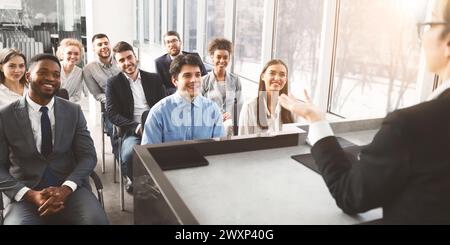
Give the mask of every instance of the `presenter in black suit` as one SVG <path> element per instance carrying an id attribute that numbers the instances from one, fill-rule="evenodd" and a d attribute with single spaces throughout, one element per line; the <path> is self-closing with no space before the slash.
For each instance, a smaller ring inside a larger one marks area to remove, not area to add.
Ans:
<path id="1" fill-rule="evenodd" d="M 122 172 L 132 179 L 132 166 L 131 162 L 133 145 L 140 144 L 142 134 L 141 115 L 148 110 L 161 99 L 165 97 L 165 89 L 160 78 L 157 74 L 148 72 L 138 69 L 138 63 L 135 54 L 131 45 L 125 42 L 118 42 L 113 49 L 114 56 L 121 71 L 120 73 L 108 79 L 106 92 L 107 104 L 107 113 L 110 120 L 113 124 L 121 128 L 124 133 L 121 152 L 122 162 Z M 131 191 L 129 182 L 127 186 L 127 191 Z"/>
<path id="2" fill-rule="evenodd" d="M 420 37 L 425 51 L 428 69 L 439 75 L 443 81 L 442 85 L 430 95 L 428 101 L 411 107 L 394 111 L 386 117 L 379 131 L 370 144 L 362 149 L 359 159 L 351 161 L 338 144 L 329 125 L 325 120 L 325 114 L 309 102 L 305 103 L 298 102 L 294 97 L 282 95 L 280 99 L 281 105 L 311 122 L 308 135 L 312 148 L 312 154 L 327 185 L 338 206 L 345 212 L 351 214 L 363 212 L 379 207 L 383 207 L 383 223 L 392 224 L 450 224 L 450 89 L 450 0 L 438 0 L 434 8 L 431 21 L 417 24 L 420 29 L 425 30 Z"/>
<path id="3" fill-rule="evenodd" d="M 164 36 L 164 44 L 167 50 L 167 54 L 165 54 L 155 60 L 155 64 L 157 73 L 159 74 L 162 79 L 168 95 L 172 94 L 177 90 L 171 80 L 170 72 L 169 74 L 170 65 L 173 59 L 180 54 L 193 54 L 199 56 L 198 53 L 192 53 L 181 51 L 182 42 L 179 34 L 175 31 L 168 31 Z M 207 74 L 206 68 L 202 62 L 201 67 L 201 75 L 203 76 Z"/>

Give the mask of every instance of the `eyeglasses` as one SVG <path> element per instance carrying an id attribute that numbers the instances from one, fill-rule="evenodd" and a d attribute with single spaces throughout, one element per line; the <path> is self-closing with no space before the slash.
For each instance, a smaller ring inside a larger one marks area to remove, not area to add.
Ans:
<path id="1" fill-rule="evenodd" d="M 180 41 L 177 39 L 172 39 L 170 40 L 166 40 L 165 43 L 168 44 L 177 43 Z"/>
<path id="2" fill-rule="evenodd" d="M 432 27 L 436 25 L 449 25 L 449 23 L 445 22 L 424 22 L 422 23 L 417 23 L 417 28 L 419 41 L 422 41 L 423 36 L 426 31 L 427 31 Z"/>

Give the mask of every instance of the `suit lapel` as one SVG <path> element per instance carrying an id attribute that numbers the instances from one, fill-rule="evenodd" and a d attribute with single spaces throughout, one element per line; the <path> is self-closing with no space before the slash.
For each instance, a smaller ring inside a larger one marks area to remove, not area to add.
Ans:
<path id="1" fill-rule="evenodd" d="M 134 101 L 133 94 L 131 88 L 130 83 L 126 76 L 121 72 L 120 75 L 120 86 L 123 90 L 122 91 L 127 94 L 126 95 L 125 103 L 127 104 L 121 105 L 122 107 L 127 106 L 128 111 L 132 113 L 129 115 L 133 115 L 134 111 Z"/>
<path id="2" fill-rule="evenodd" d="M 152 98 L 155 96 L 152 96 L 153 89 L 151 88 L 152 84 L 151 77 L 146 75 L 145 73 L 140 71 L 142 85 L 146 100 L 149 106 L 153 103 Z"/>
<path id="3" fill-rule="evenodd" d="M 20 129 L 19 131 L 22 132 L 23 136 L 26 140 L 26 141 L 29 146 L 34 152 L 38 154 L 31 125 L 27 107 L 26 99 L 22 97 L 17 105 L 14 110 L 15 112 L 15 116 Z"/>
<path id="4" fill-rule="evenodd" d="M 56 149 L 60 144 L 64 130 L 64 128 L 66 117 L 64 117 L 64 109 L 62 108 L 62 104 L 60 103 L 60 99 L 55 96 L 54 108 L 55 124 L 55 131 L 53 149 L 52 154 L 54 153 Z"/>
<path id="5" fill-rule="evenodd" d="M 172 60 L 169 54 L 167 54 L 166 57 L 166 66 L 169 67 L 170 67 L 170 65 L 172 61 Z"/>

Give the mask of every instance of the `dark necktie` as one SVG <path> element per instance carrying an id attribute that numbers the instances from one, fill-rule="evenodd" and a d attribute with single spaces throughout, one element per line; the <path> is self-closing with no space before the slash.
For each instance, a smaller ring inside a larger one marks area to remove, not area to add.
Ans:
<path id="1" fill-rule="evenodd" d="M 191 103 L 191 131 L 190 140 L 193 140 L 194 138 L 194 130 L 196 125 L 195 124 L 195 117 L 194 112 L 195 106 L 194 108 L 194 103 Z"/>
<path id="2" fill-rule="evenodd" d="M 41 154 L 45 156 L 46 158 L 52 151 L 52 136 L 51 125 L 50 120 L 48 114 L 48 108 L 44 106 L 40 108 L 41 113 L 42 111 L 41 120 L 41 133 L 42 139 L 41 150 Z"/>
<path id="3" fill-rule="evenodd" d="M 41 153 L 44 157 L 48 157 L 52 151 L 52 136 L 51 125 L 50 120 L 48 114 L 48 108 L 44 106 L 40 108 L 41 113 L 42 111 L 41 120 Z M 42 187 L 54 186 L 58 186 L 57 179 L 51 171 L 49 167 L 48 165 L 44 173 L 43 179 L 46 183 L 42 183 Z"/>

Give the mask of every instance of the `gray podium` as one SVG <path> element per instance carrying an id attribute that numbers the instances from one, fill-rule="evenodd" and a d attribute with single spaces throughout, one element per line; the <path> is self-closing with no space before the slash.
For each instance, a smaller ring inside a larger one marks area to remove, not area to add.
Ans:
<path id="1" fill-rule="evenodd" d="M 381 208 L 362 214 L 351 216 L 343 213 L 336 205 L 320 175 L 291 158 L 291 156 L 311 152 L 305 141 L 307 133 L 301 129 L 308 129 L 297 125 L 291 125 L 290 129 L 274 135 L 238 137 L 137 146 L 134 149 L 134 224 L 179 224 L 234 225 L 282 225 L 319 224 L 357 224 L 382 218 Z M 339 123 L 332 125 L 337 135 L 359 145 L 366 144 L 371 141 L 381 120 L 366 121 Z M 189 151 L 194 152 L 195 158 L 203 157 L 210 163 L 207 165 L 168 170 L 162 170 L 167 168 L 161 157 L 176 158 L 191 158 L 185 155 Z"/>

